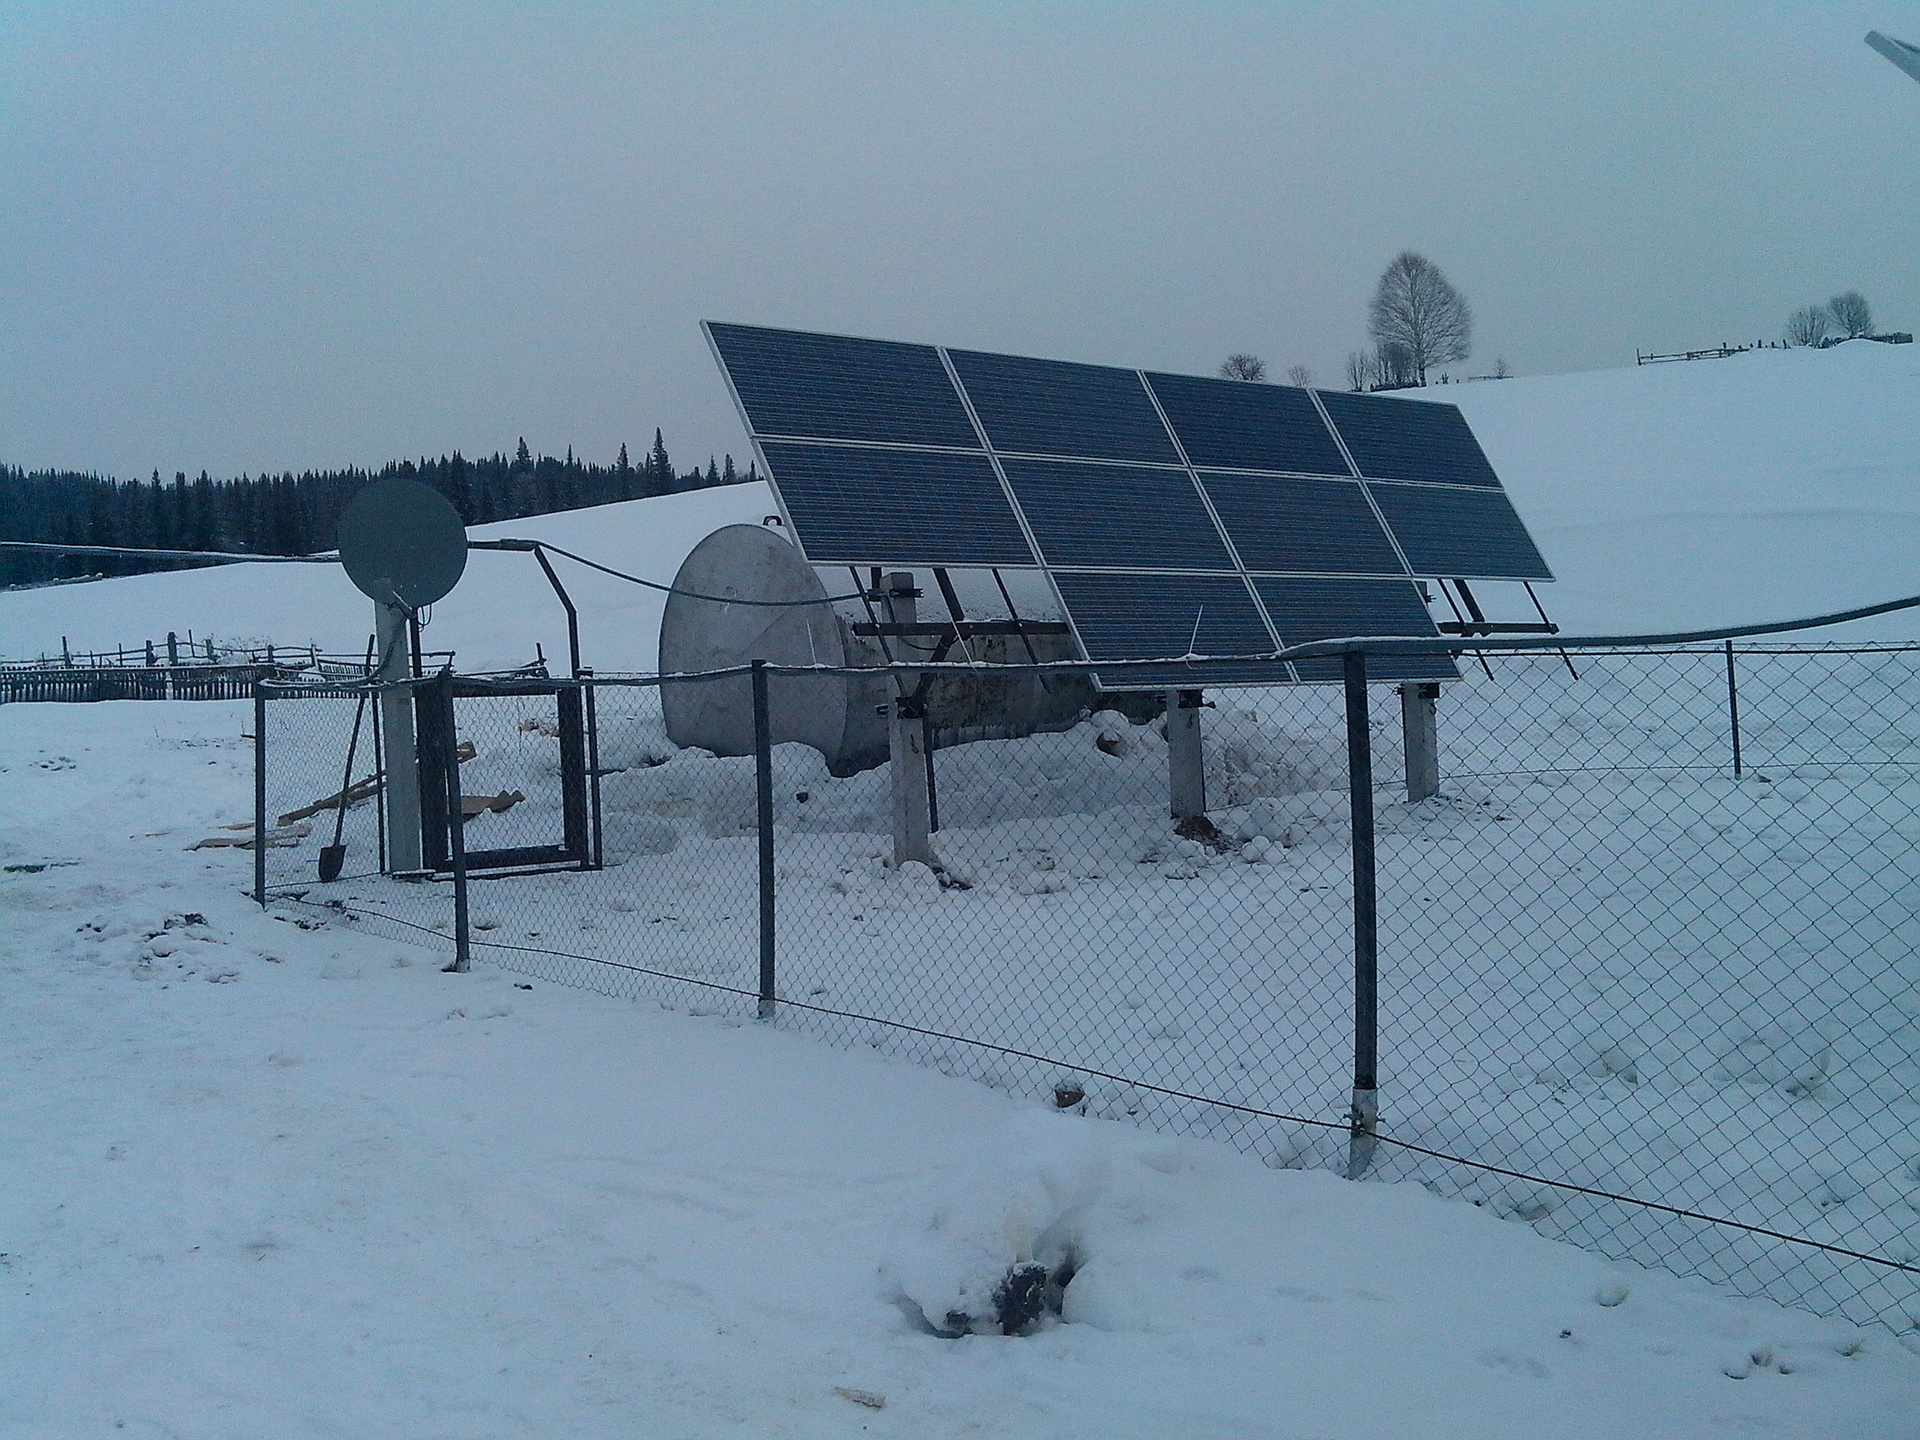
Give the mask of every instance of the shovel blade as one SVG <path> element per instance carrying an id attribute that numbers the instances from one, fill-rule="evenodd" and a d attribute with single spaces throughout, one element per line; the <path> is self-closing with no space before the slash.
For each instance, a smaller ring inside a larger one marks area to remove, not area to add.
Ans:
<path id="1" fill-rule="evenodd" d="M 319 878 L 322 883 L 329 883 L 338 879 L 343 867 L 347 847 L 343 844 L 330 844 L 322 847 L 319 853 Z"/>

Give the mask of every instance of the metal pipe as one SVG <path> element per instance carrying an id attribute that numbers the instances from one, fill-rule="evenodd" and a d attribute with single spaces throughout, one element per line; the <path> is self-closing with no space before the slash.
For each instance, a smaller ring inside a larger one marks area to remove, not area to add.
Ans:
<path id="1" fill-rule="evenodd" d="M 442 766 L 445 779 L 450 861 L 453 876 L 455 960 L 447 969 L 455 974 L 470 971 L 470 934 L 468 904 L 468 883 L 464 842 L 464 812 L 455 717 L 452 674 L 448 670 L 437 682 L 442 718 Z"/>
<path id="2" fill-rule="evenodd" d="M 1743 776 L 1742 740 L 1733 642 L 1731 638 L 1724 641 L 1725 673 L 1729 710 L 1734 778 L 1739 781 Z"/>
<path id="3" fill-rule="evenodd" d="M 593 682 L 593 670 L 580 671 L 580 677 L 587 683 L 583 685 L 591 811 L 592 869 L 604 868 L 603 824 L 601 810 L 601 768 L 597 724 L 597 687 Z"/>
<path id="4" fill-rule="evenodd" d="M 546 556 L 545 548 L 536 543 L 533 551 L 550 584 L 566 611 L 569 630 L 570 675 L 577 678 L 580 673 L 580 652 L 577 610 Z"/>
<path id="5" fill-rule="evenodd" d="M 254 749 L 254 898 L 263 909 L 266 905 L 266 833 L 267 829 L 266 770 L 267 753 L 265 736 L 266 716 L 266 696 L 257 679 L 253 685 Z"/>
<path id="6" fill-rule="evenodd" d="M 757 1019 L 772 1022 L 776 1012 L 776 932 L 774 822 L 770 708 L 765 660 L 753 660 L 751 678 L 755 752 L 755 772 L 758 843 L 759 921 L 759 990 Z"/>
<path id="7" fill-rule="evenodd" d="M 1349 651 L 1343 658 L 1350 801 L 1354 978 L 1353 995 L 1354 1044 L 1348 1179 L 1359 1179 L 1369 1168 L 1377 1142 L 1377 1055 L 1378 1033 L 1377 998 L 1377 886 L 1370 728 L 1365 654 Z"/>

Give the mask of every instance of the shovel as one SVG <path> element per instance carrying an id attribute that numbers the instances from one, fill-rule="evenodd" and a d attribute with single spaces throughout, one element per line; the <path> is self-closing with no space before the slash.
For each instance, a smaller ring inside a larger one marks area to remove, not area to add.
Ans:
<path id="1" fill-rule="evenodd" d="M 367 691 L 363 689 L 358 700 L 336 815 L 336 830 L 333 842 L 321 848 L 318 861 L 319 880 L 323 883 L 330 883 L 338 879 L 343 867 L 346 851 L 343 841 L 344 821 L 347 808 L 358 738 L 367 703 Z M 370 640 L 367 657 L 370 678 L 373 646 Z"/>

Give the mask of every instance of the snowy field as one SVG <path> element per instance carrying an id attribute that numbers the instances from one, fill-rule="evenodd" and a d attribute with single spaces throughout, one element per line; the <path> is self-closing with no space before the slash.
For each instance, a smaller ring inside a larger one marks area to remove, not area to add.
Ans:
<path id="1" fill-rule="evenodd" d="M 251 811 L 247 705 L 131 703 L 0 708 L 0 960 L 6 974 L 4 1294 L 0 1431 L 25 1436 L 764 1436 L 1299 1437 L 1908 1437 L 1920 1432 L 1920 1358 L 1895 1339 L 1604 1260 L 1413 1184 L 1349 1184 L 1324 1173 L 1277 1169 L 1217 1144 L 1044 1109 L 1029 1098 L 755 1026 L 610 1000 L 493 969 L 445 976 L 435 952 L 245 902 L 246 853 L 184 848 Z M 966 1305 L 1008 1259 L 1070 1251 L 1078 1263 L 1063 1319 L 1028 1337 L 935 1338 L 911 1317 Z"/>

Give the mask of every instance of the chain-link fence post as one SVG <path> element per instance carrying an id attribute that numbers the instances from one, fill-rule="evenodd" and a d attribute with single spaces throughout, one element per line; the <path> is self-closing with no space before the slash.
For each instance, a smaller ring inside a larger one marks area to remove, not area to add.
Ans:
<path id="1" fill-rule="evenodd" d="M 753 660 L 751 679 L 754 738 L 759 909 L 759 986 L 757 1018 L 770 1022 L 776 1015 L 776 945 L 774 815 L 769 695 L 765 660 Z"/>
<path id="2" fill-rule="evenodd" d="M 1725 640 L 1725 669 L 1732 748 L 1733 775 L 1736 780 L 1743 778 L 1742 742 L 1733 639 Z"/>
<path id="3" fill-rule="evenodd" d="M 1371 1165 L 1377 1142 L 1377 883 L 1370 724 L 1365 653 L 1350 650 L 1343 657 L 1349 793 L 1354 977 L 1353 984 L 1353 1069 L 1348 1178 L 1359 1179 Z"/>
<path id="4" fill-rule="evenodd" d="M 601 784 L 602 779 L 597 708 L 597 686 L 593 679 L 594 671 L 590 668 L 578 671 L 583 691 L 591 822 L 591 869 L 604 869 L 604 838 Z"/>
<path id="5" fill-rule="evenodd" d="M 441 720 L 442 768 L 446 790 L 445 814 L 448 827 L 448 849 L 454 889 L 454 925 L 455 959 L 447 969 L 457 974 L 470 971 L 470 933 L 468 903 L 468 883 L 464 837 L 465 820 L 454 704 L 454 680 L 451 671 L 443 671 L 434 685 Z"/>
<path id="6" fill-rule="evenodd" d="M 254 726 L 254 816 L 253 851 L 254 898 L 261 907 L 266 907 L 267 784 L 266 697 L 257 678 L 252 691 Z"/>

